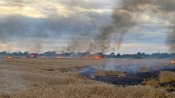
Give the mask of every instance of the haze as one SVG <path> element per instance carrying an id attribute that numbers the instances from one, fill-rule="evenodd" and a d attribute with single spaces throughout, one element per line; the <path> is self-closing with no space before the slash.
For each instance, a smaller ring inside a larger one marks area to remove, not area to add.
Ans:
<path id="1" fill-rule="evenodd" d="M 87 0 L 22 0 L 0 0 L 0 51 L 10 51 L 8 52 L 17 51 L 42 52 L 47 51 L 58 51 L 56 52 L 71 51 L 80 52 L 87 51 L 96 52 L 100 51 L 108 53 L 109 52 L 129 53 L 144 52 L 148 53 L 159 52 L 174 52 L 175 48 L 174 41 L 175 30 L 173 30 L 175 25 L 174 16 L 175 18 L 175 1 L 173 0 L 130 0 L 93 0 L 95 1 Z M 128 17 L 123 17 L 122 15 L 126 16 Z"/>

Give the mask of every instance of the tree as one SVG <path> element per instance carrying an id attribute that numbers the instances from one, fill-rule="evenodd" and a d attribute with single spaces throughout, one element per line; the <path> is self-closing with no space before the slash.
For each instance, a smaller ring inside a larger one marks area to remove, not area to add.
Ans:
<path id="1" fill-rule="evenodd" d="M 115 53 L 113 51 L 110 56 L 111 58 L 115 58 Z"/>
<path id="2" fill-rule="evenodd" d="M 119 58 L 121 57 L 121 54 L 119 52 L 116 57 Z"/>
<path id="3" fill-rule="evenodd" d="M 139 53 L 135 54 L 135 58 L 140 59 L 144 58 L 142 57 L 142 53 L 141 52 L 137 52 Z"/>

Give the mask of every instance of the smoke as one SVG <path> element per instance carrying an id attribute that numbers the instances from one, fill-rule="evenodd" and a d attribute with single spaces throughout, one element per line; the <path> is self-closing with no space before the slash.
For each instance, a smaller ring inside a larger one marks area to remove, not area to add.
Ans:
<path id="1" fill-rule="evenodd" d="M 135 0 L 123 0 L 121 3 L 121 7 L 118 8 L 113 10 L 112 17 L 112 24 L 108 26 L 109 25 L 107 25 L 102 33 L 101 32 L 99 36 L 96 37 L 99 38 L 99 43 L 98 42 L 94 44 L 99 44 L 100 44 L 103 51 L 110 51 L 106 49 L 112 48 L 109 46 L 112 41 L 116 44 L 116 47 L 113 47 L 113 51 L 120 48 L 124 35 L 130 30 L 137 25 L 138 25 L 139 21 L 137 21 L 135 15 L 138 13 L 142 13 L 147 11 L 151 11 L 152 12 L 159 17 L 158 15 L 161 13 L 162 17 L 170 23 L 171 27 L 164 27 L 168 29 L 168 32 L 166 32 L 168 36 L 167 39 L 167 45 L 168 45 L 171 52 L 175 52 L 175 22 L 173 17 L 175 16 L 175 0 Z M 112 36 L 116 36 L 115 39 L 112 39 Z"/>
<path id="2" fill-rule="evenodd" d="M 15 43 L 16 47 L 20 47 L 22 44 L 27 47 L 28 46 L 32 46 L 28 48 L 30 50 L 38 52 L 42 51 L 45 48 L 47 48 L 46 44 L 53 44 L 51 43 L 47 43 L 44 39 L 62 39 L 63 36 L 66 36 L 65 41 L 66 42 L 61 44 L 67 44 L 67 46 L 63 47 L 62 51 L 71 51 L 80 52 L 84 51 L 97 52 L 101 51 L 102 52 L 110 52 L 115 50 L 120 49 L 126 33 L 130 32 L 133 28 L 137 26 L 141 23 L 138 18 L 140 14 L 141 16 L 148 11 L 152 13 L 157 17 L 163 17 L 164 20 L 168 21 L 169 25 L 162 26 L 167 29 L 167 40 L 166 42 L 171 52 L 175 52 L 175 19 L 174 21 L 175 13 L 175 0 L 123 0 L 118 4 L 114 5 L 114 9 L 113 7 L 112 13 L 106 13 L 100 14 L 99 10 L 105 5 L 101 3 L 96 4 L 93 1 L 83 0 L 82 1 L 72 0 L 61 1 L 57 0 L 52 0 L 48 2 L 44 0 L 40 0 L 43 2 L 39 2 L 38 0 L 32 0 L 30 3 L 25 0 L 9 0 L 10 6 L 20 6 L 21 9 L 18 11 L 26 11 L 26 5 L 28 4 L 33 7 L 38 9 L 39 13 L 36 15 L 44 15 L 46 18 L 35 18 L 27 17 L 22 15 L 16 14 L 9 15 L 5 17 L 0 17 L 0 42 L 3 43 L 8 44 L 11 42 Z M 27 10 L 32 10 L 29 6 Z M 108 4 L 108 7 L 104 7 L 111 9 Z M 60 48 L 59 45 L 61 43 L 58 43 L 58 48 Z M 30 42 L 26 42 L 29 38 Z M 106 3 L 110 1 L 104 1 Z M 60 10 L 58 6 L 58 5 L 60 5 Z M 102 2 L 101 0 L 97 2 Z M 9 47 L 12 45 L 8 45 Z"/>
<path id="3" fill-rule="evenodd" d="M 111 62 L 108 64 L 108 63 L 104 65 L 100 65 L 90 66 L 85 67 L 80 70 L 80 74 L 89 78 L 94 79 L 96 75 L 96 72 L 101 71 L 120 71 L 128 73 L 133 73 L 146 72 L 150 72 L 160 70 L 165 70 L 173 68 L 172 66 L 165 65 L 169 63 L 169 61 L 167 60 L 161 60 L 161 61 L 157 59 L 158 60 L 154 59 L 150 59 L 138 60 L 131 59 L 133 60 L 124 59 L 120 60 L 113 59 L 109 59 L 111 60 L 107 62 Z"/>
<path id="4" fill-rule="evenodd" d="M 168 34 L 167 43 L 168 47 L 169 45 L 170 52 L 175 52 L 175 28 L 174 30 L 175 26 L 174 25 L 173 31 Z"/>
<path id="5" fill-rule="evenodd" d="M 141 14 L 148 11 L 153 13 L 157 16 L 155 17 L 164 17 L 164 19 L 168 21 L 173 27 L 170 28 L 166 26 L 163 27 L 168 29 L 168 32 L 166 32 L 168 36 L 167 39 L 167 44 L 169 47 L 171 51 L 175 51 L 175 44 L 174 46 L 175 36 L 174 27 L 175 22 L 172 22 L 172 20 L 170 20 L 170 17 L 174 17 L 175 15 L 172 15 L 173 12 L 174 14 L 175 8 L 174 6 L 175 2 L 174 0 L 130 0 L 122 0 L 120 6 L 113 9 L 111 17 L 111 21 L 113 22 L 107 24 L 103 27 L 101 32 L 98 33 L 93 35 L 92 39 L 86 40 L 86 42 L 80 41 L 78 44 L 76 40 L 75 46 L 76 45 L 77 46 L 84 44 L 88 45 L 86 47 L 86 48 L 90 47 L 92 49 L 88 50 L 91 51 L 97 49 L 100 51 L 105 52 L 116 51 L 114 50 L 120 49 L 125 34 L 135 27 L 139 25 L 140 21 L 137 20 L 138 15 L 143 15 Z M 73 43 L 74 42 L 74 38 L 70 41 Z M 86 36 L 87 35 L 82 35 L 82 37 Z M 171 16 L 166 16 L 169 15 Z"/>
<path id="6" fill-rule="evenodd" d="M 74 51 L 75 50 L 74 46 L 75 47 L 79 46 L 78 47 L 82 45 L 86 45 L 86 48 L 90 50 L 87 51 L 97 52 L 98 51 L 104 52 L 115 51 L 115 49 L 119 49 L 121 45 L 123 38 L 126 32 L 130 29 L 135 26 L 136 22 L 133 18 L 131 13 L 123 8 L 124 7 L 122 7 L 118 9 L 114 9 L 112 13 L 111 18 L 112 22 L 109 24 L 105 23 L 107 24 L 101 28 L 102 30 L 101 32 L 94 34 L 91 37 L 91 39 L 85 41 L 85 42 L 81 40 L 77 42 L 77 38 L 75 42 L 75 38 L 71 39 L 71 48 L 72 46 Z M 87 35 L 81 35 L 80 39 L 81 38 L 85 38 L 83 37 Z M 111 46 L 112 42 L 115 45 Z M 69 50 L 70 50 L 70 46 L 68 45 Z"/>
<path id="7" fill-rule="evenodd" d="M 117 15 L 121 16 L 121 14 L 117 12 L 121 10 L 126 13 L 128 13 L 128 15 L 122 13 L 123 15 L 123 17 L 122 15 L 123 20 L 119 17 L 113 18 L 114 24 L 117 24 L 117 26 L 115 25 L 113 26 L 119 30 L 123 30 L 123 28 L 125 28 L 123 32 L 119 32 L 119 34 L 118 36 L 124 36 L 125 33 L 129 30 L 136 25 L 140 24 L 139 23 L 136 19 L 135 14 L 139 13 L 143 13 L 144 12 L 149 11 L 155 14 L 157 18 L 158 17 L 163 17 L 164 20 L 168 21 L 170 25 L 168 26 L 164 25 L 166 26 L 163 27 L 168 29 L 166 33 L 168 35 L 167 38 L 167 42 L 166 42 L 170 50 L 170 52 L 175 52 L 175 23 L 174 19 L 175 15 L 175 0 L 141 0 L 123 0 L 121 8 L 114 10 L 113 14 L 114 13 L 117 13 L 113 15 L 119 16 Z M 121 39 L 118 39 L 119 44 L 118 48 L 119 48 L 122 41 L 122 37 L 119 38 Z M 125 18 L 123 18 L 124 16 L 128 16 Z M 134 17 L 135 19 L 133 19 Z"/>
<path id="8" fill-rule="evenodd" d="M 15 42 L 16 45 L 19 46 L 23 44 L 24 44 L 29 47 L 33 45 L 32 49 L 36 51 L 36 52 L 40 52 L 41 47 L 43 43 L 42 43 L 41 39 L 50 37 L 49 36 L 49 33 L 46 33 L 49 27 L 45 25 L 46 26 L 41 25 L 39 26 L 36 21 L 34 22 L 27 18 L 23 18 L 22 16 L 9 16 L 4 19 L 3 20 L 0 24 L 0 34 L 1 42 L 6 43 L 4 44 L 8 44 L 11 42 Z M 29 40 L 30 38 L 34 38 L 33 39 L 29 41 L 33 43 L 32 44 L 27 42 L 28 38 Z M 12 48 L 10 45 L 9 46 L 9 48 Z M 46 27 L 46 29 L 42 29 L 45 27 Z M 20 42 L 17 41 L 21 40 L 20 41 Z M 33 23 L 31 23 L 32 21 Z M 33 24 L 33 26 L 31 25 Z"/>
<path id="9" fill-rule="evenodd" d="M 103 52 L 110 51 L 108 50 L 107 50 L 110 46 L 109 47 L 110 43 L 110 42 L 114 41 L 116 45 L 116 48 L 114 49 L 119 49 L 122 42 L 123 37 L 127 31 L 131 28 L 135 26 L 136 23 L 132 17 L 130 12 L 126 11 L 122 9 L 116 9 L 118 10 L 114 10 L 112 16 L 112 21 L 113 21 L 111 25 L 112 26 L 107 26 L 102 33 L 98 37 L 101 43 L 100 44 L 104 45 L 102 46 Z M 115 36 L 115 39 L 112 39 L 112 36 Z"/>

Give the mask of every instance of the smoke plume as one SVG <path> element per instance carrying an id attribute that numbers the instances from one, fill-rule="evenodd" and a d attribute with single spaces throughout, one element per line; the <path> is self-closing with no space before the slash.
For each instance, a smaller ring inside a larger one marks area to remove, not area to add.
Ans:
<path id="1" fill-rule="evenodd" d="M 106 26 L 103 32 L 98 36 L 97 37 L 100 43 L 98 43 L 98 40 L 95 44 L 100 45 L 104 52 L 105 51 L 111 47 L 109 45 L 111 41 L 114 41 L 117 46 L 117 47 L 114 48 L 114 50 L 120 48 L 122 41 L 123 38 L 125 34 L 126 33 L 132 28 L 137 25 L 138 25 L 138 21 L 135 19 L 134 15 L 137 13 L 144 13 L 142 12 L 150 11 L 156 14 L 157 14 L 161 13 L 162 17 L 164 17 L 165 20 L 169 21 L 171 28 L 168 27 L 164 27 L 168 29 L 167 36 L 168 34 L 167 41 L 167 45 L 168 45 L 171 52 L 175 52 L 175 22 L 173 17 L 175 16 L 175 0 L 136 0 L 123 0 L 121 4 L 121 7 L 113 10 L 112 19 L 112 23 L 110 26 Z M 115 39 L 110 38 L 115 35 Z"/>
<path id="2" fill-rule="evenodd" d="M 89 50 L 86 51 L 90 51 L 94 52 L 95 50 L 103 52 L 115 51 L 115 49 L 119 49 L 121 45 L 123 38 L 123 37 L 128 30 L 135 26 L 136 22 L 133 18 L 132 15 L 133 14 L 129 12 L 131 11 L 126 10 L 122 7 L 118 9 L 114 9 L 111 16 L 112 22 L 111 24 L 108 24 L 102 28 L 102 31 L 96 34 L 94 34 L 94 37 L 91 37 L 93 38 L 85 41 L 87 42 L 81 41 L 80 40 L 78 44 L 73 38 L 71 41 L 71 46 L 74 45 L 76 45 L 76 47 L 80 45 L 86 44 L 88 46 L 86 46 Z M 80 36 L 83 37 L 87 35 L 85 35 Z M 113 43 L 113 46 L 110 45 Z M 69 45 L 68 47 L 70 47 Z M 74 43 L 75 42 L 77 43 Z"/>
<path id="3" fill-rule="evenodd" d="M 9 4 L 8 6 L 16 8 L 20 11 L 32 10 L 30 6 L 34 7 L 38 9 L 37 15 L 41 17 L 43 18 L 33 18 L 24 16 L 24 14 L 30 15 L 33 13 L 29 14 L 25 13 L 21 15 L 17 14 L 11 14 L 4 17 L 0 17 L 0 44 L 3 43 L 8 44 L 9 47 L 11 47 L 10 42 L 14 42 L 17 47 L 23 46 L 32 47 L 27 49 L 39 52 L 48 46 L 45 44 L 52 44 L 45 41 L 45 39 L 62 39 L 66 40 L 64 44 L 67 44 L 67 46 L 64 46 L 62 51 L 71 51 L 80 52 L 84 51 L 97 52 L 101 51 L 102 52 L 109 52 L 114 51 L 120 48 L 124 39 L 125 34 L 131 31 L 136 26 L 140 25 L 140 21 L 138 19 L 139 15 L 143 15 L 145 12 L 149 12 L 153 13 L 157 17 L 163 17 L 164 20 L 168 21 L 168 25 L 163 25 L 163 28 L 167 28 L 167 40 L 166 42 L 171 52 L 175 52 L 175 18 L 174 20 L 175 14 L 175 0 L 121 0 L 120 4 L 115 4 L 111 14 L 105 15 L 107 14 L 99 14 L 99 11 L 97 9 L 102 9 L 101 4 L 97 5 L 87 0 L 76 1 L 78 0 L 69 0 L 65 1 L 53 0 L 48 3 L 47 1 L 43 0 L 40 2 L 37 0 L 32 0 L 30 3 L 25 0 L 9 0 Z M 63 7 L 59 7 L 62 3 Z M 26 7 L 27 4 L 31 5 Z M 57 5 L 53 5 L 57 3 Z M 66 36 L 65 38 L 62 36 Z"/>
<path id="4" fill-rule="evenodd" d="M 175 39 L 175 22 L 173 22 L 170 20 L 170 18 L 175 16 L 175 5 L 174 7 L 175 1 L 173 0 L 130 0 L 122 0 L 121 5 L 120 7 L 114 9 L 112 13 L 111 18 L 112 22 L 109 24 L 108 24 L 102 28 L 103 30 L 97 34 L 96 35 L 93 39 L 90 40 L 82 43 L 81 42 L 77 43 L 77 40 L 75 45 L 83 45 L 81 44 L 91 45 L 86 47 L 90 47 L 92 49 L 89 51 L 97 49 L 100 51 L 105 52 L 114 51 L 120 48 L 123 40 L 124 35 L 128 32 L 134 27 L 138 25 L 139 25 L 139 21 L 137 21 L 136 17 L 137 13 L 138 15 L 144 12 L 149 11 L 153 13 L 159 17 L 158 15 L 161 15 L 162 18 L 163 16 L 165 20 L 169 21 L 172 27 L 170 28 L 166 26 L 164 27 L 168 29 L 168 32 L 166 32 L 168 36 L 167 39 L 167 44 L 170 50 L 173 52 L 175 51 L 175 43 L 174 45 Z M 75 42 L 73 38 L 71 42 Z"/>

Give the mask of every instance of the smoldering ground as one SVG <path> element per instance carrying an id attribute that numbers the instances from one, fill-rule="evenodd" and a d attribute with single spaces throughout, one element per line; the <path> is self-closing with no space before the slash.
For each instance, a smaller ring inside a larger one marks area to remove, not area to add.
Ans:
<path id="1" fill-rule="evenodd" d="M 133 59 L 114 59 L 111 61 L 112 59 L 110 59 L 109 63 L 107 63 L 103 65 L 93 65 L 87 66 L 81 69 L 80 72 L 81 75 L 90 79 L 99 81 L 106 82 L 111 84 L 128 86 L 129 85 L 143 85 L 145 80 L 154 79 L 158 79 L 159 75 L 160 72 L 165 71 L 170 71 L 174 72 L 175 71 L 175 67 L 174 65 L 169 63 L 169 60 L 151 59 L 143 59 L 139 60 Z M 111 63 L 112 61 L 114 63 Z M 172 85 L 174 85 L 173 83 Z"/>

